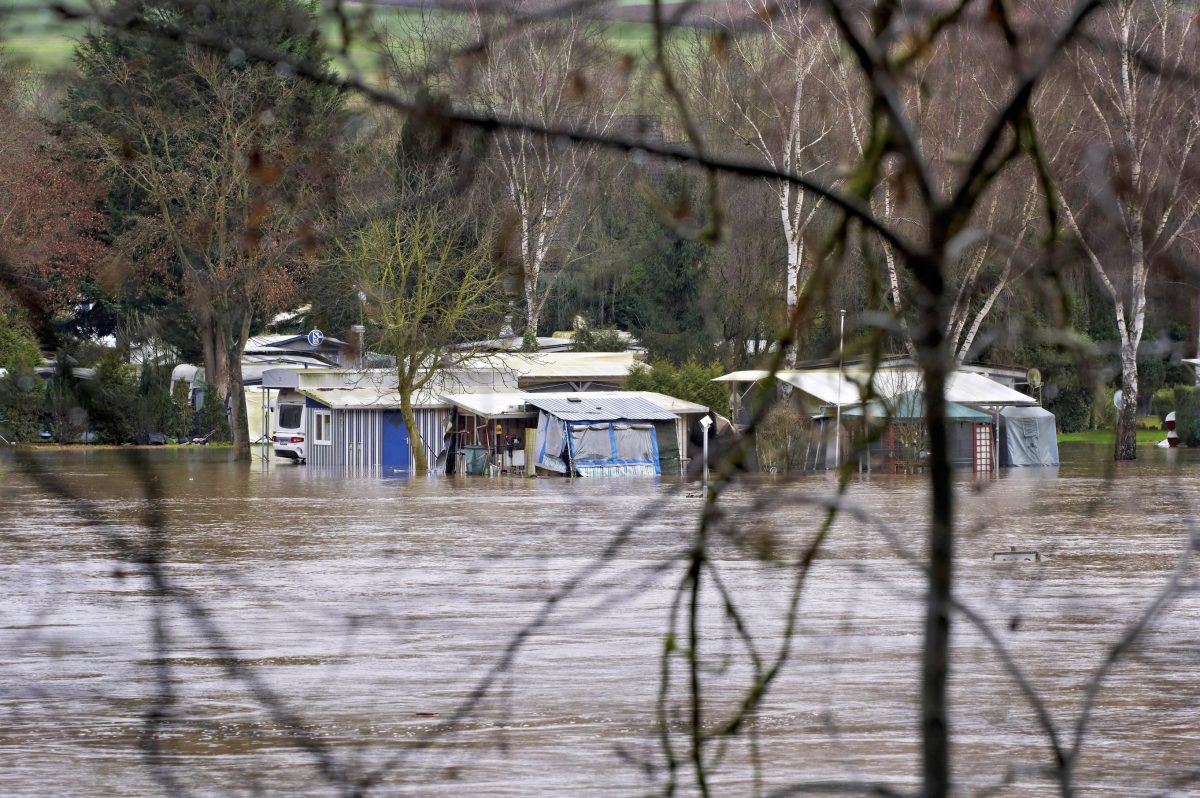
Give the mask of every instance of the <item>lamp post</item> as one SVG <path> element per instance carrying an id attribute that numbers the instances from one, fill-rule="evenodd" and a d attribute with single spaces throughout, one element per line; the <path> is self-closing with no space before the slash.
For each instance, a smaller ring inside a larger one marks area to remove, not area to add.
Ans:
<path id="1" fill-rule="evenodd" d="M 835 468 L 840 467 L 840 446 L 841 430 L 840 425 L 842 384 L 844 380 L 843 369 L 844 326 L 846 310 L 842 309 L 838 311 L 840 315 L 839 334 L 839 359 L 838 372 L 836 417 L 835 426 Z"/>
<path id="2" fill-rule="evenodd" d="M 709 432 L 713 422 L 709 415 L 705 415 L 700 418 L 699 423 L 703 430 L 703 473 L 702 482 L 705 495 L 707 495 L 709 479 L 709 471 L 708 450 Z"/>

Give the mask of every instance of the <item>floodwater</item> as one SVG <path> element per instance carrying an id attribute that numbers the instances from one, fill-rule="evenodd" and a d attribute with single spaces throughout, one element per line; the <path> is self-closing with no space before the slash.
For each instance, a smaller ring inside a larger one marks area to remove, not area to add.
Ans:
<path id="1" fill-rule="evenodd" d="M 339 780 L 375 773 L 371 795 L 639 796 L 662 789 L 668 780 L 656 709 L 666 628 L 701 504 L 676 482 L 351 478 L 286 463 L 233 467 L 224 451 L 171 449 L 144 452 L 164 531 L 156 539 L 140 525 L 148 508 L 142 471 L 130 469 L 128 450 L 49 451 L 0 459 L 0 796 L 340 795 Z M 1156 595 L 1181 556 L 1198 495 L 1200 452 L 1144 450 L 1135 464 L 1111 465 L 1107 447 L 1064 447 L 1062 468 L 1006 472 L 997 479 L 959 479 L 958 583 L 963 600 L 987 622 L 1042 698 L 1060 735 L 1069 744 L 1087 681 L 1122 631 Z M 841 514 L 803 591 L 792 653 L 762 707 L 727 748 L 707 748 L 712 794 L 741 796 L 826 781 L 879 782 L 904 792 L 918 783 L 916 728 L 922 578 L 871 521 Z M 1178 596 L 1104 682 L 1076 769 L 1081 795 L 1195 795 L 1200 758 L 1200 604 L 1194 591 Z M 955 770 L 963 794 L 1052 795 L 1049 746 L 991 643 L 959 615 L 954 624 L 952 692 Z M 737 487 L 722 500 L 730 530 L 790 558 L 813 538 L 822 514 L 810 501 L 833 488 L 825 475 L 788 484 L 764 481 Z M 765 660 L 779 648 L 794 571 L 718 534 L 713 543 L 713 563 Z M 707 576 L 698 609 L 705 724 L 726 718 L 750 681 L 746 655 Z M 847 495 L 859 512 L 881 518 L 899 543 L 921 551 L 926 481 L 921 477 L 875 475 L 854 480 Z M 695 794 L 687 765 L 687 667 L 675 658 L 666 705 L 682 794 Z M 170 597 L 114 549 L 114 542 L 144 546 L 158 540 Z M 1013 547 L 1039 550 L 1042 562 L 991 562 L 991 553 Z M 81 499 L 57 497 L 38 469 Z M 162 719 L 148 736 L 147 717 Z"/>

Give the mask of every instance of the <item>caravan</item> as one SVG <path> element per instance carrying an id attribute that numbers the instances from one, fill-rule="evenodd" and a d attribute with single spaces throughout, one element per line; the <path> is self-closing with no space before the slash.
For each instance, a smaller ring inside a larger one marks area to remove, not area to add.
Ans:
<path id="1" fill-rule="evenodd" d="M 271 436 L 275 456 L 305 464 L 307 459 L 305 447 L 305 404 L 304 397 L 292 391 L 281 391 L 275 410 L 275 421 Z"/>

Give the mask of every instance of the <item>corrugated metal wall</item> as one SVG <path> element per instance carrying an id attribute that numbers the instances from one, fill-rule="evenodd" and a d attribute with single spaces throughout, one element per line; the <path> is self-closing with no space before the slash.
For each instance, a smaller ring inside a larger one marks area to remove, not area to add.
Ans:
<path id="1" fill-rule="evenodd" d="M 306 438 L 307 460 L 309 465 L 325 467 L 342 466 L 351 474 L 364 474 L 378 469 L 382 460 L 382 410 L 332 410 L 311 399 L 306 399 Z M 416 408 L 414 412 L 431 470 L 436 468 L 437 457 L 444 447 L 443 440 L 449 424 L 449 410 L 445 408 Z M 331 412 L 331 444 L 316 444 L 316 416 L 318 412 Z"/>
<path id="2" fill-rule="evenodd" d="M 344 466 L 349 474 L 367 474 L 379 469 L 379 465 L 383 460 L 383 410 L 332 410 L 313 400 L 306 400 L 308 411 L 305 415 L 305 447 L 308 453 L 308 465 L 321 467 Z M 446 408 L 417 408 L 413 410 L 431 470 L 436 469 L 438 454 L 445 447 L 443 442 L 450 420 L 450 410 Z M 317 413 L 332 413 L 331 444 L 317 444 Z"/>
<path id="3" fill-rule="evenodd" d="M 344 463 L 348 472 L 354 474 L 365 474 L 377 469 L 381 462 L 382 422 L 382 410 L 346 410 L 340 412 L 345 430 Z"/>
<path id="4" fill-rule="evenodd" d="M 437 457 L 444 447 L 443 441 L 449 425 L 449 408 L 415 408 L 414 413 L 431 473 L 437 469 Z"/>
<path id="5" fill-rule="evenodd" d="M 310 466 L 327 467 L 339 465 L 341 461 L 340 455 L 343 443 L 343 437 L 341 427 L 338 421 L 336 412 L 321 404 L 311 399 L 306 398 L 305 445 L 307 452 L 307 462 Z M 318 413 L 332 413 L 331 436 L 331 444 L 317 444 L 316 425 Z"/>

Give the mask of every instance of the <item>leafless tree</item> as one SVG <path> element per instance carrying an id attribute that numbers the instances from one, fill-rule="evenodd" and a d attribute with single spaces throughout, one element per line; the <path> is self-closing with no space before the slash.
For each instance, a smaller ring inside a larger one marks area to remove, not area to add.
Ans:
<path id="1" fill-rule="evenodd" d="M 775 171 L 812 176 L 828 176 L 835 146 L 843 143 L 833 130 L 843 121 L 823 84 L 829 73 L 840 68 L 834 50 L 836 44 L 819 11 L 805 4 L 777 4 L 764 0 L 750 0 L 721 10 L 732 19 L 713 17 L 717 32 L 697 35 L 696 49 L 685 56 L 696 65 L 695 103 L 719 132 L 750 149 Z M 787 313 L 794 313 L 813 268 L 806 253 L 823 200 L 785 181 L 771 181 L 782 232 L 786 262 L 784 281 Z M 727 29 L 746 17 L 762 19 L 761 29 L 740 35 Z M 795 353 L 789 355 L 789 365 L 794 365 Z"/>
<path id="2" fill-rule="evenodd" d="M 1104 45 L 1078 50 L 1072 60 L 1073 78 L 1052 91 L 1076 93 L 1079 102 L 1061 104 L 1050 135 L 1063 138 L 1062 156 L 1054 164 L 1062 180 L 1062 209 L 1067 225 L 1076 238 L 1090 267 L 1113 302 L 1120 343 L 1122 400 L 1118 420 L 1115 456 L 1119 460 L 1134 460 L 1138 398 L 1138 352 L 1145 328 L 1147 287 L 1153 273 L 1177 256 L 1182 242 L 1195 231 L 1200 199 L 1196 177 L 1200 123 L 1200 98 L 1195 81 L 1181 76 L 1194 74 L 1198 63 L 1194 17 L 1168 1 L 1130 2 L 1123 0 L 1110 4 L 1093 19 L 1087 30 Z"/>
<path id="3" fill-rule="evenodd" d="M 612 130 L 623 109 L 619 82 L 605 72 L 598 32 L 588 18 L 568 16 L 528 26 L 474 59 L 466 59 L 460 92 L 487 115 L 535 120 L 538 124 L 588 130 L 603 136 Z M 581 202 L 587 195 L 582 189 L 597 151 L 591 147 L 563 147 L 563 142 L 516 128 L 500 132 L 494 139 L 494 165 L 506 194 L 508 212 L 512 214 L 513 241 L 519 256 L 526 319 L 524 336 L 526 348 L 535 349 L 538 326 L 556 274 L 573 256 L 582 226 L 577 218 L 590 212 Z M 471 34 L 483 38 L 495 35 L 494 27 L 504 21 L 475 14 Z"/>

